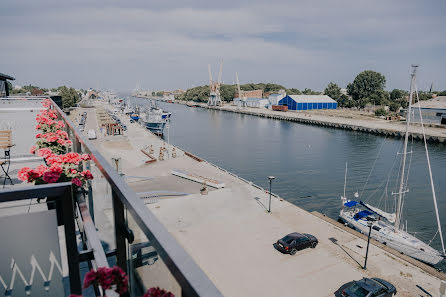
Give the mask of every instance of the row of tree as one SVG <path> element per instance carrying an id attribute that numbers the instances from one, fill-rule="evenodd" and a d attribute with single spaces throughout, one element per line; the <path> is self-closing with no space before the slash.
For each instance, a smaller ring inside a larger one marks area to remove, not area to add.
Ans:
<path id="1" fill-rule="evenodd" d="M 281 85 L 272 83 L 250 83 L 246 84 L 240 85 L 241 91 L 263 90 L 263 94 L 279 92 L 281 90 L 285 90 L 287 94 L 292 95 L 297 95 L 301 94 L 312 95 L 321 94 L 321 92 L 314 91 L 307 88 L 302 91 L 295 88 L 288 89 Z M 193 101 L 202 102 L 206 102 L 209 96 L 210 90 L 208 85 L 200 86 L 189 89 L 183 94 L 176 97 L 176 99 L 181 100 Z M 228 102 L 233 100 L 234 96 L 237 91 L 237 85 L 221 85 L 220 90 L 221 99 Z"/>
<path id="2" fill-rule="evenodd" d="M 408 103 L 407 96 L 409 95 L 407 91 L 398 89 L 394 89 L 390 92 L 385 90 L 386 82 L 386 78 L 381 74 L 375 71 L 367 70 L 357 75 L 353 82 L 347 85 L 347 95 L 341 93 L 341 89 L 337 84 L 330 82 L 324 91 L 325 94 L 338 101 L 338 105 L 342 107 L 355 107 L 364 108 L 367 104 L 382 105 L 387 105 L 391 111 L 396 111 L 401 107 L 406 108 Z M 419 100 L 426 100 L 431 99 L 434 93 L 440 96 L 446 95 L 446 90 L 441 92 L 427 92 L 419 91 Z"/>
<path id="3" fill-rule="evenodd" d="M 79 102 L 81 98 L 81 92 L 87 92 L 82 89 L 80 93 L 71 87 L 61 86 L 57 88 L 45 89 L 47 88 L 40 88 L 36 86 L 31 85 L 27 85 L 17 89 L 12 88 L 12 86 L 9 82 L 10 95 L 19 94 L 42 95 L 46 94 L 50 91 L 56 93 L 62 97 L 62 102 L 63 108 L 68 108 L 74 106 Z"/>

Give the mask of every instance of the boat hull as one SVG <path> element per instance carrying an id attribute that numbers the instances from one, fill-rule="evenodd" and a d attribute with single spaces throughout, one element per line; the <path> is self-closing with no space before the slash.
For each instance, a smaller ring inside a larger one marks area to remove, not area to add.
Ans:
<path id="1" fill-rule="evenodd" d="M 164 128 L 166 124 L 166 122 L 161 122 L 159 123 L 147 123 L 145 124 L 146 128 L 152 132 L 153 133 L 157 135 L 163 135 Z"/>
<path id="2" fill-rule="evenodd" d="M 402 231 L 398 231 L 405 237 L 416 241 L 421 245 L 423 250 L 403 243 L 403 242 L 396 240 L 396 238 L 389 235 L 383 234 L 377 231 L 372 230 L 370 237 L 381 243 L 385 244 L 389 247 L 394 249 L 399 252 L 406 255 L 425 263 L 431 265 L 435 265 L 444 259 L 438 252 L 423 242 L 408 234 Z M 345 224 L 349 227 L 363 234 L 368 235 L 369 231 L 369 228 L 352 218 L 348 216 L 340 214 L 339 221 Z"/>

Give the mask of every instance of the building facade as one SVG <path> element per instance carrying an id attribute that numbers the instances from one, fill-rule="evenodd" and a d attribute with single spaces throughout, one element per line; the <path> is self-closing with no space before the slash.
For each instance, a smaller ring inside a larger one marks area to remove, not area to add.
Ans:
<path id="1" fill-rule="evenodd" d="M 284 105 L 288 106 L 288 110 L 303 110 L 324 109 L 337 109 L 337 102 L 328 96 L 326 95 L 287 95 L 279 101 L 278 105 Z"/>

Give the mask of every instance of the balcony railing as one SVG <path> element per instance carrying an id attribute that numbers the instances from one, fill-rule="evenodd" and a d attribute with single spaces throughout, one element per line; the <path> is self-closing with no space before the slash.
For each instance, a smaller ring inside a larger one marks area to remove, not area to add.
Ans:
<path id="1" fill-rule="evenodd" d="M 173 237 L 166 228 L 146 206 L 143 202 L 91 143 L 84 137 L 77 127 L 53 101 L 52 107 L 66 126 L 67 131 L 73 144 L 70 150 L 74 152 L 90 154 L 92 160 L 87 162 L 85 169 L 90 169 L 92 161 L 95 166 L 95 170 L 103 176 L 109 190 L 107 201 L 111 201 L 111 207 L 113 215 L 112 230 L 116 248 L 105 250 L 100 238 L 100 230 L 94 221 L 94 201 L 92 183 L 88 183 L 88 197 L 78 192 L 72 187 L 71 183 L 61 183 L 21 187 L 14 187 L 4 190 L 0 190 L 0 203 L 36 198 L 48 198 L 58 201 L 57 213 L 63 213 L 63 221 L 61 222 L 64 226 L 70 288 L 71 294 L 82 294 L 80 263 L 87 262 L 90 268 L 109 267 L 110 260 L 116 258 L 116 264 L 129 274 L 130 280 L 130 296 L 138 296 L 138 291 L 136 283 L 144 282 L 144 270 L 137 276 L 133 262 L 135 255 L 131 253 L 135 246 L 131 245 L 136 232 L 147 240 L 137 243 L 141 246 L 150 246 L 153 255 L 162 260 L 167 270 L 160 270 L 166 277 L 174 280 L 179 288 L 182 296 L 223 296 L 208 277 Z M 41 101 L 44 97 L 16 97 L 0 98 L 2 103 L 9 102 L 32 102 Z M 77 230 L 81 236 L 81 247 L 78 246 L 76 235 Z M 95 288 L 95 294 L 106 294 L 99 288 Z M 114 292 L 107 292 L 107 296 L 112 296 Z M 148 288 L 139 288 L 140 292 Z M 157 283 L 149 282 L 154 287 Z M 31 112 L 29 116 L 35 116 Z M 158 273 L 154 272 L 152 276 Z"/>

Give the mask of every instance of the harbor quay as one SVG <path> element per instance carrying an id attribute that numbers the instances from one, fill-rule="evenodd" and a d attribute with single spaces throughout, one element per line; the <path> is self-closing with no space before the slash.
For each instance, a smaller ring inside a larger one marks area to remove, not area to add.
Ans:
<path id="1" fill-rule="evenodd" d="M 101 127 L 101 120 L 97 115 L 114 108 L 104 102 L 96 102 L 94 108 L 78 108 L 70 114 L 75 123 L 79 114 L 87 112 L 85 135 L 90 128 L 97 131 L 97 139 L 92 140 L 92 144 L 118 171 L 127 183 L 145 203 L 146 207 L 152 212 L 225 296 L 333 296 L 346 283 L 366 277 L 377 277 L 387 280 L 397 288 L 398 296 L 418 296 L 424 294 L 420 287 L 434 296 L 438 295 L 442 280 L 446 280 L 445 276 L 431 267 L 390 250 L 372 240 L 368 254 L 367 269 L 363 269 L 368 239 L 363 235 L 345 228 L 320 214 L 314 214 L 292 204 L 260 187 L 179 148 L 171 145 L 122 114 L 116 114 L 127 128 L 122 135 L 107 135 Z M 113 214 L 108 185 L 93 164 L 92 172 L 96 174 L 92 184 L 94 203 L 94 217 L 102 241 L 111 248 L 115 245 L 112 234 Z M 161 260 L 153 256 L 152 260 L 136 269 L 137 277 L 146 288 L 155 284 L 181 296 L 179 287 L 172 278 L 159 276 L 167 270 Z M 308 233 L 315 236 L 319 242 L 317 247 L 299 251 L 294 255 L 283 254 L 275 248 L 275 241 L 292 232 Z M 135 239 L 131 246 L 143 245 L 147 240 L 129 214 L 127 219 Z M 267 212 L 271 198 L 271 212 Z"/>
<path id="2" fill-rule="evenodd" d="M 204 103 L 196 103 L 193 107 L 198 107 L 237 113 L 262 117 L 279 120 L 295 122 L 312 125 L 316 125 L 340 129 L 362 132 L 391 137 L 403 137 L 405 132 L 405 122 L 377 118 L 373 116 L 358 116 L 358 112 L 354 113 L 347 110 L 322 110 L 300 111 L 276 111 L 264 108 L 240 107 L 227 104 L 220 106 L 210 106 Z M 428 124 L 424 123 L 424 128 L 427 141 L 446 144 L 446 130 L 445 125 L 435 124 Z M 419 123 L 411 127 L 411 133 L 416 140 L 423 140 L 423 129 Z M 184 104 L 186 103 L 177 100 L 175 103 Z"/>

